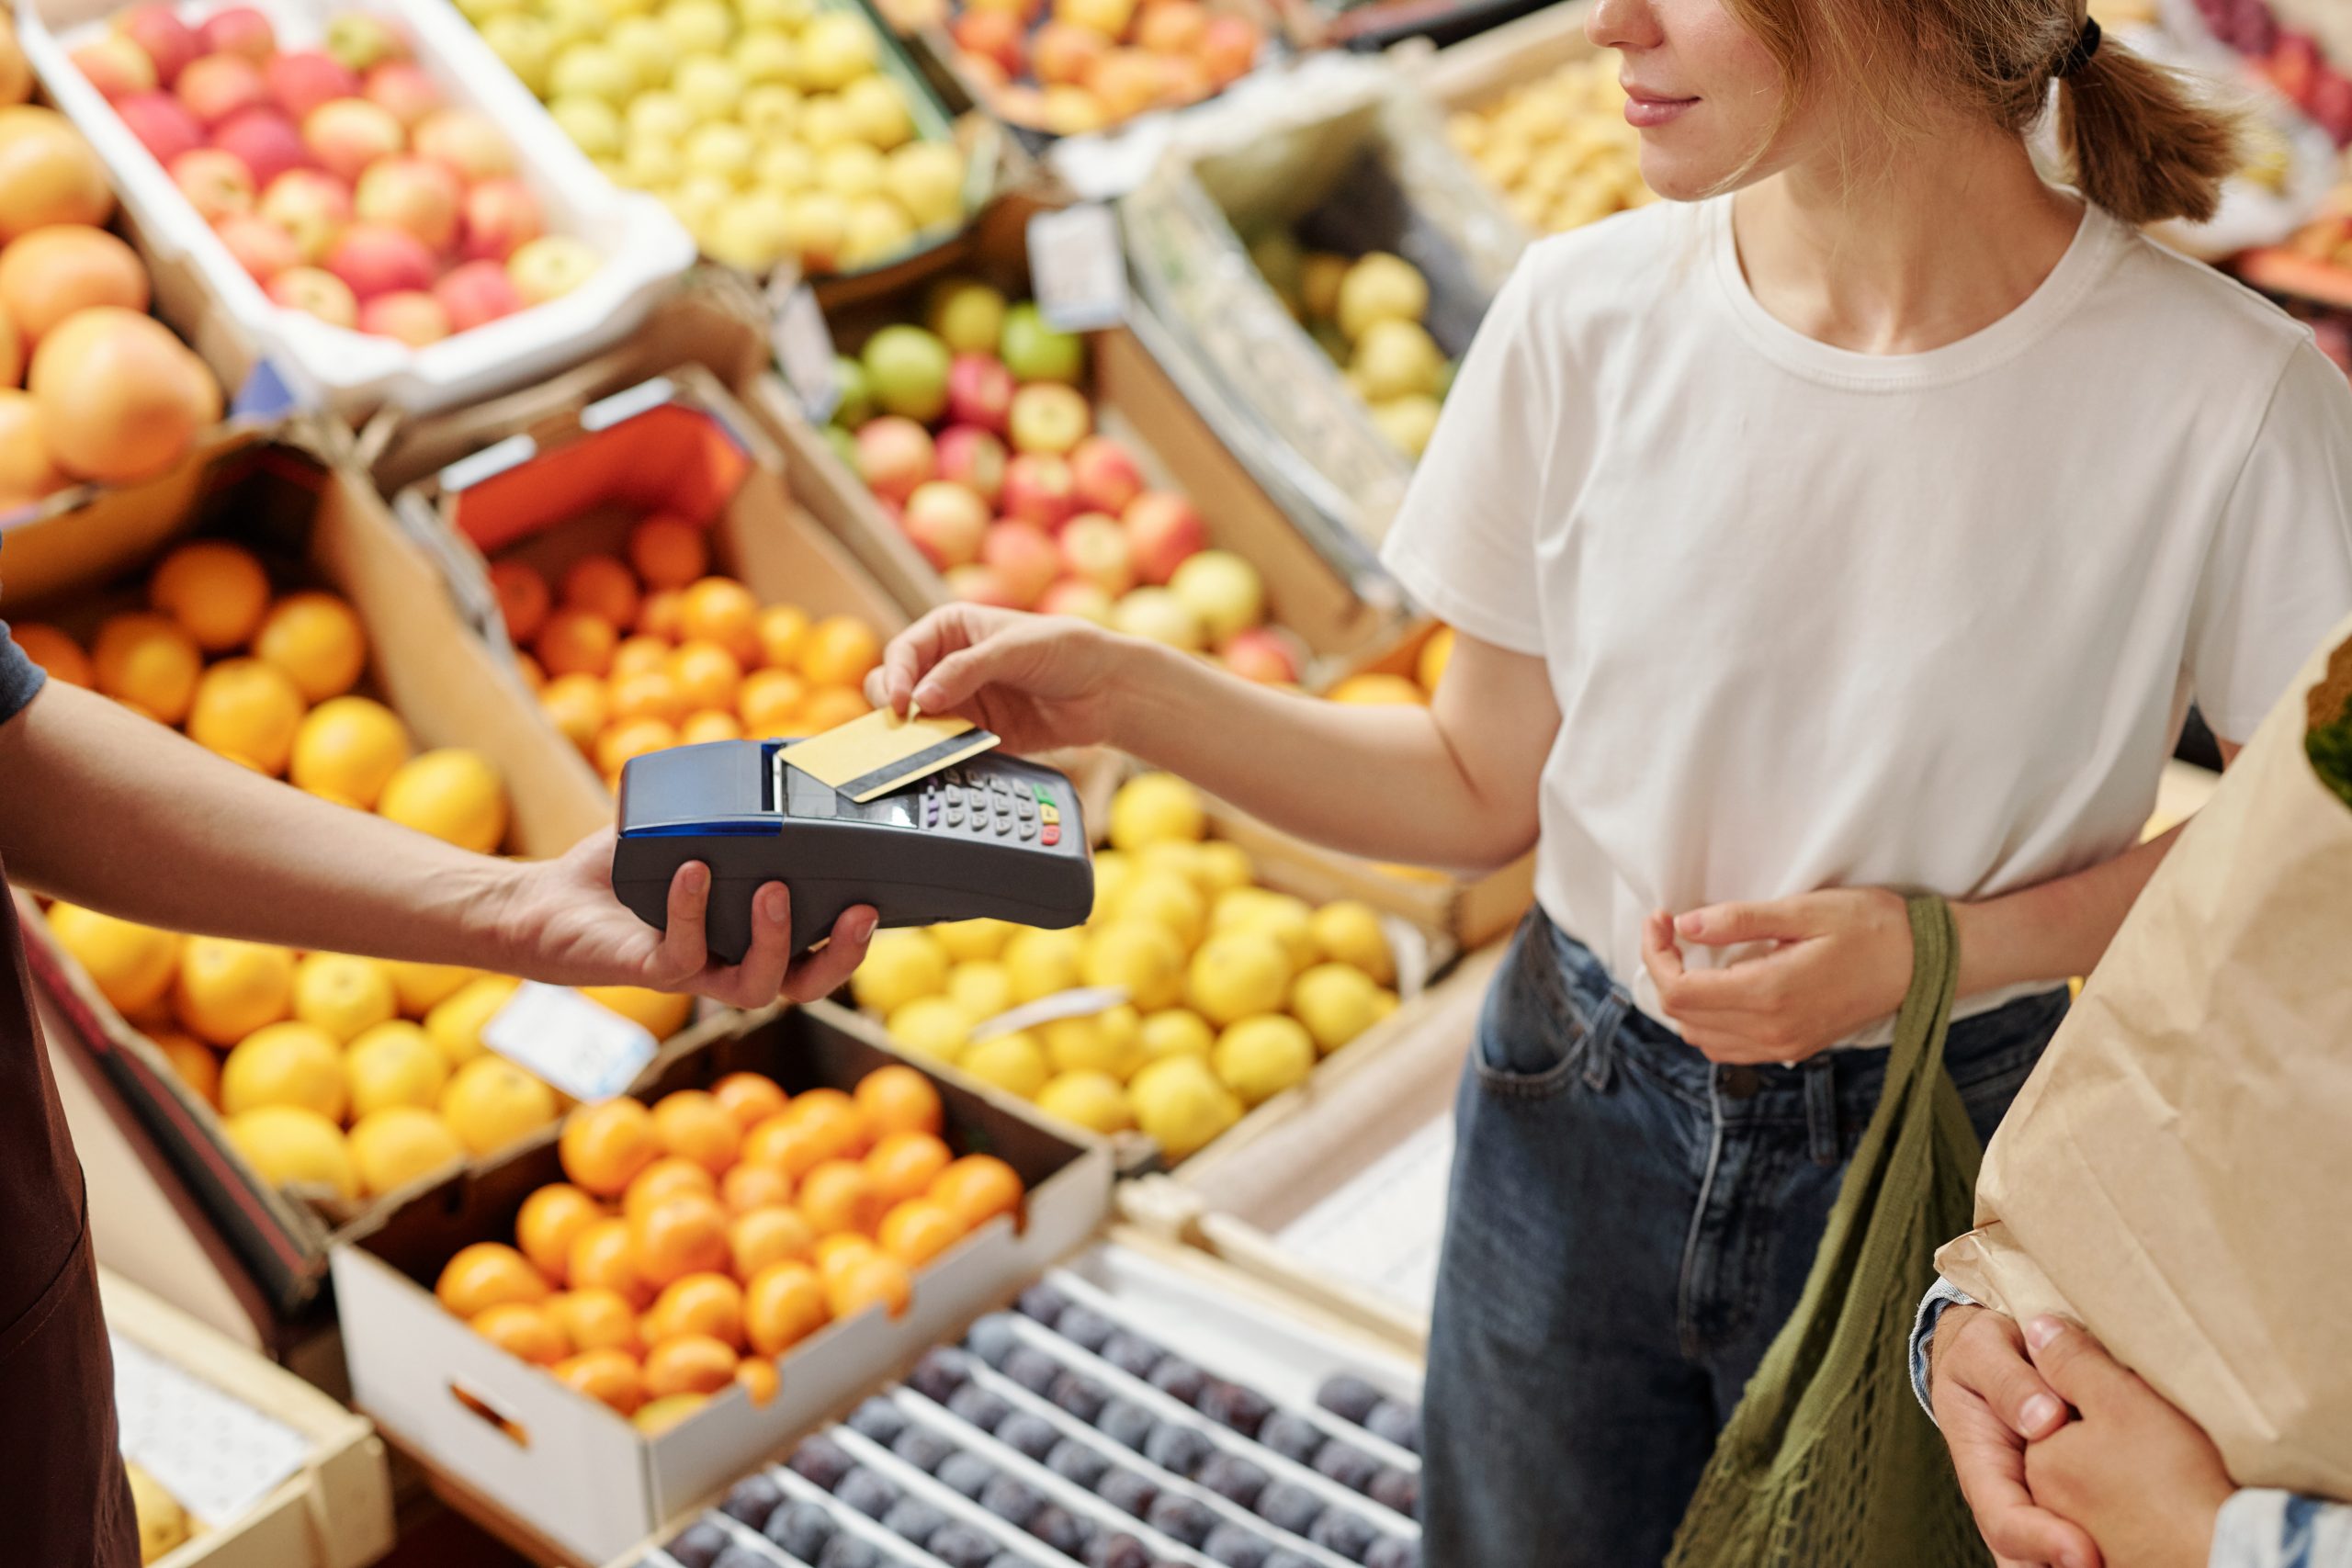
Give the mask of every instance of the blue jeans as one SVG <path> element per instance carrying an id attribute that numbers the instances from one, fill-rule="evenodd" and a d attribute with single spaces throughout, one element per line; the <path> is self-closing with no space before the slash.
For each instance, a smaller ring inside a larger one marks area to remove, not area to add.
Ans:
<path id="1" fill-rule="evenodd" d="M 1846 1168 L 1882 1092 L 1886 1050 L 1827 1052 L 1796 1066 L 1717 1066 L 1636 1009 L 1596 957 L 1536 912 L 1522 925 L 1488 997 L 1457 1102 L 1457 1147 L 1425 1391 L 1425 1562 L 1431 1568 L 1629 1568 L 1661 1562 L 1724 1421 L 1801 1293 Z M 2067 1009 L 2063 987 L 1953 1024 L 1945 1058 L 1980 1137 L 1988 1137 Z"/>

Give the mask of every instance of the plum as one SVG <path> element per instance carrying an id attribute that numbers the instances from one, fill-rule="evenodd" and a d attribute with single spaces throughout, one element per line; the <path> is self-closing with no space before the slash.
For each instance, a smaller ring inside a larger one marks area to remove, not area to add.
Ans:
<path id="1" fill-rule="evenodd" d="M 882 1568 L 882 1555 L 873 1544 L 855 1535 L 842 1532 L 826 1544 L 813 1568 Z"/>
<path id="2" fill-rule="evenodd" d="M 1062 1438 L 1046 1454 L 1043 1462 L 1051 1472 L 1091 1491 L 1109 1466 L 1108 1459 L 1091 1447 L 1072 1438 Z"/>
<path id="3" fill-rule="evenodd" d="M 1015 1409 L 997 1426 L 995 1435 L 1000 1441 L 1032 1461 L 1042 1462 L 1062 1440 L 1060 1432 L 1052 1423 L 1030 1412 Z"/>
<path id="4" fill-rule="evenodd" d="M 712 1568 L 775 1568 L 770 1560 L 756 1549 L 740 1543 L 728 1545 L 712 1563 Z"/>
<path id="5" fill-rule="evenodd" d="M 1084 1562 L 1087 1568 L 1153 1568 L 1149 1552 L 1140 1540 L 1130 1535 L 1107 1532 L 1098 1537 L 1088 1550 Z"/>
<path id="6" fill-rule="evenodd" d="M 1419 1568 L 1421 1555 L 1419 1543 L 1400 1537 L 1383 1537 L 1375 1541 L 1363 1559 L 1364 1568 Z"/>
<path id="7" fill-rule="evenodd" d="M 1097 1495 L 1113 1506 L 1135 1517 L 1143 1518 L 1159 1495 L 1158 1485 L 1139 1472 L 1114 1466 L 1103 1475 L 1094 1488 Z"/>
<path id="8" fill-rule="evenodd" d="M 1064 1371 L 1062 1365 L 1050 1355 L 1034 1347 L 1024 1345 L 1015 1348 L 1007 1357 L 1001 1370 L 1007 1378 L 1032 1393 L 1043 1397 Z"/>
<path id="9" fill-rule="evenodd" d="M 936 1477 L 944 1485 L 976 1502 L 987 1486 L 998 1474 L 997 1467 L 983 1456 L 959 1450 L 943 1461 L 936 1472 Z"/>
<path id="10" fill-rule="evenodd" d="M 978 1500 L 982 1507 L 1017 1528 L 1024 1529 L 1045 1503 L 1043 1496 L 1026 1483 L 1010 1475 L 1001 1473 L 989 1482 Z"/>
<path id="11" fill-rule="evenodd" d="M 1416 1407 L 1399 1402 L 1385 1401 L 1373 1409 L 1364 1423 L 1366 1429 L 1395 1445 L 1415 1453 L 1419 1451 L 1420 1433 L 1419 1411 Z"/>
<path id="12" fill-rule="evenodd" d="M 1097 1352 L 1117 1331 L 1117 1324 L 1106 1315 L 1080 1303 L 1072 1303 L 1064 1310 L 1056 1325 L 1056 1331 L 1070 1342 L 1090 1352 Z"/>
<path id="13" fill-rule="evenodd" d="M 1326 1508 L 1307 1532 L 1307 1539 L 1315 1544 L 1322 1546 L 1352 1562 L 1362 1562 L 1380 1534 L 1364 1517 L 1343 1507 Z"/>
<path id="14" fill-rule="evenodd" d="M 1055 1326 L 1062 1314 L 1070 1303 L 1067 1295 L 1053 1285 L 1042 1281 L 1026 1288 L 1017 1299 L 1016 1305 L 1020 1313 L 1050 1327 Z"/>
<path id="15" fill-rule="evenodd" d="M 1366 1491 L 1373 1500 L 1404 1517 L 1418 1518 L 1419 1510 L 1420 1481 L 1418 1473 L 1394 1467 L 1385 1467 L 1375 1474 Z"/>
<path id="16" fill-rule="evenodd" d="M 1278 1529 L 1304 1538 L 1327 1506 L 1320 1494 L 1302 1483 L 1278 1479 L 1266 1486 L 1258 1499 L 1255 1511 Z"/>
<path id="17" fill-rule="evenodd" d="M 1147 1459 L 1162 1469 L 1187 1478 L 1192 1477 L 1216 1450 L 1213 1443 L 1197 1429 L 1173 1422 L 1159 1424 L 1148 1437 L 1143 1451 Z"/>
<path id="18" fill-rule="evenodd" d="M 992 1367 L 1001 1369 L 1011 1353 L 1023 1343 L 1012 1314 L 996 1313 L 983 1316 L 974 1323 L 966 1337 L 966 1345 L 972 1353 Z"/>
<path id="19" fill-rule="evenodd" d="M 1031 1534 L 1052 1550 L 1072 1559 L 1078 1558 L 1094 1534 L 1091 1522 L 1057 1505 L 1048 1504 L 1033 1515 L 1026 1527 Z"/>
<path id="20" fill-rule="evenodd" d="M 902 1497 L 880 1517 L 885 1529 L 919 1547 L 923 1547 L 948 1521 L 947 1516 L 936 1506 L 915 1497 Z"/>
<path id="21" fill-rule="evenodd" d="M 1162 1358 L 1148 1372 L 1147 1379 L 1152 1385 L 1187 1406 L 1194 1404 L 1210 1381 L 1206 1372 L 1194 1364 L 1179 1356 L 1170 1355 Z"/>
<path id="22" fill-rule="evenodd" d="M 1314 1470 L 1350 1490 L 1364 1492 L 1381 1467 L 1370 1454 L 1341 1438 L 1334 1438 L 1324 1444 L 1312 1461 Z"/>
<path id="23" fill-rule="evenodd" d="M 1097 1381 L 1073 1370 L 1061 1371 L 1046 1393 L 1047 1396 L 1057 1407 L 1091 1425 L 1099 1416 L 1110 1398 L 1108 1391 Z"/>
<path id="24" fill-rule="evenodd" d="M 1226 1568 L 1262 1568 L 1272 1549 L 1267 1541 L 1243 1527 L 1230 1522 L 1221 1522 L 1213 1529 L 1198 1548 L 1202 1553 Z"/>
<path id="25" fill-rule="evenodd" d="M 882 1474 L 861 1466 L 854 1468 L 842 1480 L 834 1493 L 842 1504 L 878 1520 L 893 1507 L 902 1495 L 901 1489 Z"/>
<path id="26" fill-rule="evenodd" d="M 1230 1382 L 1211 1382 L 1194 1402 L 1203 1414 L 1221 1425 L 1254 1438 L 1273 1410 L 1270 1401 L 1255 1391 Z"/>
<path id="27" fill-rule="evenodd" d="M 1277 1411 L 1268 1417 L 1257 1436 L 1257 1440 L 1273 1452 L 1300 1464 L 1311 1464 L 1315 1456 L 1329 1439 L 1322 1428 L 1303 1416 L 1288 1411 Z"/>
<path id="28" fill-rule="evenodd" d="M 709 1568 L 732 1540 L 723 1527 L 706 1520 L 691 1526 L 670 1542 L 664 1550 L 684 1568 Z"/>
<path id="29" fill-rule="evenodd" d="M 947 1401 L 947 1408 L 960 1418 L 981 1430 L 992 1432 L 1012 1408 L 1004 1397 L 974 1382 L 957 1389 Z"/>
<path id="30" fill-rule="evenodd" d="M 1316 1393 L 1316 1404 L 1341 1419 L 1362 1427 L 1385 1398 L 1378 1389 L 1363 1379 L 1353 1374 L 1341 1373 L 1326 1380 Z"/>
<path id="31" fill-rule="evenodd" d="M 916 1468 L 929 1473 L 935 1472 L 950 1455 L 958 1450 L 952 1441 L 928 1427 L 910 1424 L 898 1437 L 897 1440 L 889 1445 L 893 1453 Z"/>
<path id="32" fill-rule="evenodd" d="M 924 1548 L 948 1568 L 987 1568 L 998 1552 L 998 1542 L 977 1527 L 959 1521 L 950 1521 L 929 1539 Z"/>
<path id="33" fill-rule="evenodd" d="M 1131 1450 L 1140 1450 L 1159 1423 L 1157 1417 L 1142 1405 L 1125 1400 L 1113 1400 L 1102 1411 L 1097 1425 L 1106 1437 Z"/>
<path id="34" fill-rule="evenodd" d="M 1172 1492 L 1163 1492 L 1154 1502 L 1145 1517 L 1153 1529 L 1190 1547 L 1199 1547 L 1217 1523 L 1216 1515 L 1198 1499 Z"/>
<path id="35" fill-rule="evenodd" d="M 946 1403 L 955 1393 L 970 1382 L 970 1360 L 963 1352 L 948 1347 L 933 1347 L 925 1351 L 910 1372 L 907 1382 L 917 1392 L 936 1402 Z"/>
<path id="36" fill-rule="evenodd" d="M 848 1417 L 846 1426 L 882 1446 L 889 1446 L 907 1426 L 906 1418 L 897 1406 L 887 1398 L 877 1395 L 865 1400 Z"/>
<path id="37" fill-rule="evenodd" d="M 720 1505 L 720 1512 L 742 1523 L 758 1529 L 784 1496 L 780 1484 L 763 1472 L 743 1477 L 731 1486 Z"/>
<path id="38" fill-rule="evenodd" d="M 1105 1342 L 1099 1354 L 1112 1365 L 1136 1378 L 1146 1379 L 1166 1354 L 1160 1347 L 1131 1332 L 1120 1331 Z"/>
<path id="39" fill-rule="evenodd" d="M 818 1503 L 799 1499 L 786 1499 L 773 1511 L 763 1527 L 763 1534 L 785 1552 L 804 1564 L 815 1562 L 828 1542 L 838 1533 L 838 1526 L 829 1511 Z"/>
<path id="40" fill-rule="evenodd" d="M 855 1468 L 855 1462 L 846 1451 L 831 1439 L 820 1435 L 803 1439 L 786 1461 L 788 1467 L 818 1487 L 828 1492 L 836 1490 L 844 1476 Z"/>
<path id="41" fill-rule="evenodd" d="M 1251 1507 L 1271 1479 L 1264 1469 L 1240 1455 L 1221 1451 L 1212 1455 L 1204 1461 L 1194 1478 L 1203 1487 L 1245 1508 Z"/>

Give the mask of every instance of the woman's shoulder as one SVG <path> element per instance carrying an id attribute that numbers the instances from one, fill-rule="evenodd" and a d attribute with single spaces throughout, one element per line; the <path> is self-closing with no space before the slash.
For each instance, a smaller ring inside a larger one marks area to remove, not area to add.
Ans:
<path id="1" fill-rule="evenodd" d="M 1645 314 L 1656 308 L 1661 297 L 1694 286 L 1704 277 L 1705 204 L 1679 204 L 1660 200 L 1532 243 L 1523 254 L 1511 281 L 1531 323 L 1571 331 L 1631 313 Z"/>
<path id="2" fill-rule="evenodd" d="M 2266 367 L 2275 375 L 2312 335 L 2310 329 L 2271 300 L 2213 266 L 2188 256 L 2109 216 L 2099 215 L 2117 231 L 2116 255 L 2101 292 L 2107 311 L 2152 334 L 2143 344 L 2168 342 L 2179 345 L 2206 368 L 2219 370 L 2226 355 L 2246 369 Z"/>

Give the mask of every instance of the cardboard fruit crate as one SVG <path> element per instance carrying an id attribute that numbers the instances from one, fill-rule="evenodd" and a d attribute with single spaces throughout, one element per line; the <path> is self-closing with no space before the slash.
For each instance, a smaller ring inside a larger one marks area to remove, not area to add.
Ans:
<path id="1" fill-rule="evenodd" d="M 1078 1245 L 1099 1225 L 1107 1208 L 1111 1161 L 1101 1145 L 1057 1131 L 1011 1099 L 940 1078 L 949 1145 L 959 1153 L 991 1152 L 1013 1166 L 1027 1190 L 1020 1215 L 994 1217 L 915 1272 L 905 1315 L 893 1319 L 878 1306 L 820 1329 L 778 1359 L 778 1393 L 756 1406 L 736 1383 L 657 1437 L 487 1341 L 441 1306 L 432 1289 L 442 1265 L 465 1244 L 509 1237 L 522 1200 L 541 1185 L 562 1179 L 553 1131 L 488 1167 L 425 1191 L 335 1247 L 334 1280 L 356 1404 L 377 1420 L 391 1443 L 458 1484 L 446 1494 L 549 1559 L 594 1562 L 616 1554 L 737 1474 L 858 1388 Z M 820 1084 L 848 1088 L 873 1069 L 903 1060 L 855 1016 L 819 1004 L 751 1017 L 693 1050 L 673 1053 L 642 1087 L 646 1100 L 743 1070 L 763 1072 L 794 1093 Z"/>
<path id="2" fill-rule="evenodd" d="M 99 1270 L 100 1292 L 108 1334 L 307 1439 L 300 1466 L 236 1518 L 219 1522 L 154 1561 L 156 1568 L 363 1568 L 390 1550 L 394 1540 L 390 1482 L 383 1446 L 370 1424 L 309 1384 L 103 1268 Z"/>

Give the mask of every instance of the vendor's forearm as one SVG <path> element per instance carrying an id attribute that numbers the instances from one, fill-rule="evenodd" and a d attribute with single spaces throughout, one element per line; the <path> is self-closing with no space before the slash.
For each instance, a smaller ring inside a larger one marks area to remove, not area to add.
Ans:
<path id="1" fill-rule="evenodd" d="M 2099 960 L 2132 906 L 2178 835 L 2178 828 L 2098 865 L 1999 897 L 1954 906 L 1962 954 L 1959 992 L 1965 997 L 2034 981 L 2058 981 L 2088 974 Z"/>

